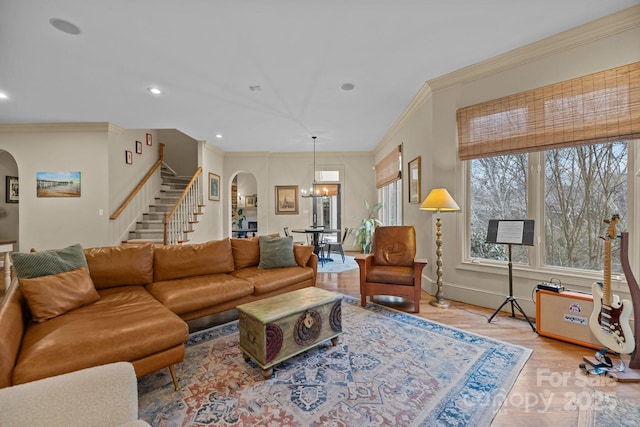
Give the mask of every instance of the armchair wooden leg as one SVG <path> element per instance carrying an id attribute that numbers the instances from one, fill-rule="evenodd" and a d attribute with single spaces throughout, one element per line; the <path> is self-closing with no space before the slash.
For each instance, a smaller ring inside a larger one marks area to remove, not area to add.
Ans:
<path id="1" fill-rule="evenodd" d="M 168 367 L 172 378 L 175 390 L 176 391 L 178 391 L 180 389 L 177 377 L 175 371 L 174 365 L 171 365 Z"/>
<path id="2" fill-rule="evenodd" d="M 363 308 L 366 304 L 366 295 L 362 293 L 361 294 L 361 305 Z"/>

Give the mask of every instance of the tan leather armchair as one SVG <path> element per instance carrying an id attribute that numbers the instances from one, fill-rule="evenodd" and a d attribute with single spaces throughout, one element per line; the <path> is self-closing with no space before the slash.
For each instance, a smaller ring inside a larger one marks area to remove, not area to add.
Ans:
<path id="1" fill-rule="evenodd" d="M 419 261 L 415 259 L 416 251 L 416 238 L 414 226 L 382 226 L 377 228 L 373 236 L 372 253 L 364 257 L 356 257 L 360 272 L 360 283 L 361 305 L 365 307 L 367 296 L 382 295 L 397 296 L 414 301 L 414 312 L 418 313 L 420 308 L 421 290 L 421 275 L 427 261 Z"/>

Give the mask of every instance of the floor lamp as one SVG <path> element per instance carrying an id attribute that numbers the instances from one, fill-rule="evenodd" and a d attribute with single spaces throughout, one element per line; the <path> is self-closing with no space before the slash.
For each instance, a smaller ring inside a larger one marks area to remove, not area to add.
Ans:
<path id="1" fill-rule="evenodd" d="M 428 195 L 422 203 L 419 209 L 424 210 L 436 211 L 437 214 L 443 212 L 460 210 L 460 208 L 452 197 L 445 188 L 434 188 Z M 442 258 L 441 221 L 438 214 L 436 222 L 436 254 L 437 258 L 436 263 L 437 285 L 436 299 L 431 301 L 430 304 L 443 309 L 448 308 L 450 304 L 444 298 L 442 277 L 443 273 L 442 268 Z"/>

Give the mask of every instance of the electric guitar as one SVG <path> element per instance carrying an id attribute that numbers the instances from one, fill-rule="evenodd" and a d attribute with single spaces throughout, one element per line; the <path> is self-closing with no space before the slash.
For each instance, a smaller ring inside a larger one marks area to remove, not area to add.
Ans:
<path id="1" fill-rule="evenodd" d="M 595 337 L 606 347 L 617 353 L 626 354 L 632 353 L 635 347 L 635 342 L 629 321 L 632 310 L 632 303 L 627 300 L 620 301 L 619 296 L 611 294 L 611 240 L 617 237 L 616 226 L 620 216 L 616 214 L 609 220 L 604 221 L 609 224 L 607 235 L 603 238 L 605 242 L 604 277 L 604 282 L 595 282 L 592 288 L 594 308 L 589 321 L 589 325 Z"/>

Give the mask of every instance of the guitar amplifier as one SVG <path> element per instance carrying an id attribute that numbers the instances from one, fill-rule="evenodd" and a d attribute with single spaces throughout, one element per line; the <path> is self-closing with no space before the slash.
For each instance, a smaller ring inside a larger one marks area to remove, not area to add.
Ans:
<path id="1" fill-rule="evenodd" d="M 589 324 L 589 319 L 594 308 L 593 298 L 591 294 L 568 291 L 556 292 L 545 290 L 537 290 L 536 295 L 536 329 L 540 335 L 600 350 L 603 346 L 592 333 Z"/>

